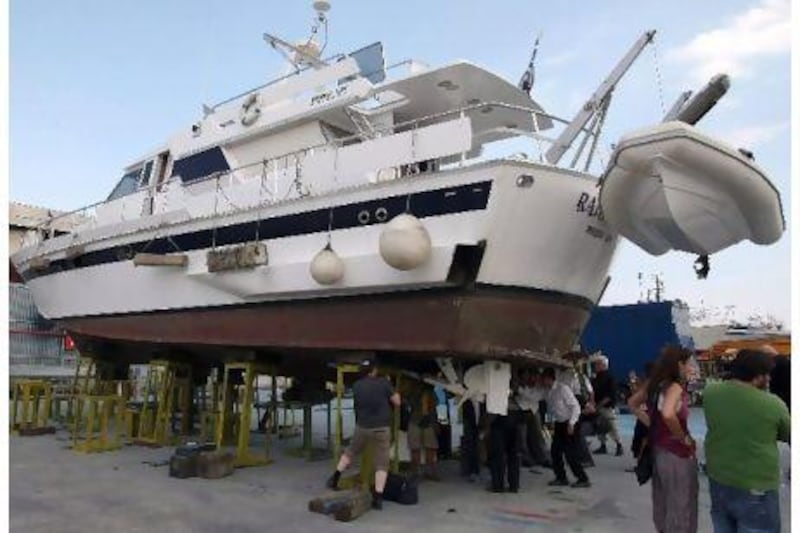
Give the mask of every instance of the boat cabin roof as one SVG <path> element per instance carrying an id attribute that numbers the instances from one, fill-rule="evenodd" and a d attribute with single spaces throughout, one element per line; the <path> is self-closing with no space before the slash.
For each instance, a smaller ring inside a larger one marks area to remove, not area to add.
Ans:
<path id="1" fill-rule="evenodd" d="M 446 116 L 448 112 L 471 106 L 479 106 L 466 112 L 471 119 L 474 133 L 478 133 L 499 128 L 510 128 L 528 131 L 546 130 L 552 127 L 552 120 L 540 115 L 537 124 L 533 125 L 533 115 L 529 112 L 509 107 L 492 106 L 491 103 L 500 103 L 545 113 L 541 106 L 526 93 L 494 73 L 465 61 L 459 61 L 447 66 L 384 82 L 375 86 L 369 99 L 352 107 L 367 114 L 380 112 L 383 108 L 394 110 L 394 124 L 409 122 L 429 117 L 443 116 L 437 120 L 432 118 L 429 123 L 454 119 L 458 114 Z M 352 123 L 343 108 L 335 108 L 322 113 L 319 118 L 333 125 L 346 130 L 352 128 Z M 487 136 L 484 140 L 489 141 L 517 135 L 511 132 L 504 134 L 497 132 Z M 376 101 L 377 105 L 365 106 Z M 385 104 L 380 100 L 389 100 Z"/>

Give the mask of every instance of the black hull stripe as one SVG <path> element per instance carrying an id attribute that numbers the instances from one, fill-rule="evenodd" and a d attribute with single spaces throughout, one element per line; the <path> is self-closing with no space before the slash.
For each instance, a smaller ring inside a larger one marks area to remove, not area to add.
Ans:
<path id="1" fill-rule="evenodd" d="M 174 252 L 176 247 L 183 252 L 250 242 L 257 239 L 264 240 L 317 233 L 327 231 L 330 223 L 333 230 L 337 230 L 383 223 L 407 211 L 419 218 L 437 216 L 486 209 L 492 181 L 482 181 L 476 183 L 378 199 L 336 206 L 331 209 L 326 208 L 317 210 L 208 229 L 163 237 L 150 241 L 141 241 L 120 246 L 89 252 L 73 258 L 53 261 L 45 269 L 27 270 L 21 274 L 26 281 L 55 273 L 104 264 L 130 260 L 136 253 L 143 252 L 162 254 Z"/>

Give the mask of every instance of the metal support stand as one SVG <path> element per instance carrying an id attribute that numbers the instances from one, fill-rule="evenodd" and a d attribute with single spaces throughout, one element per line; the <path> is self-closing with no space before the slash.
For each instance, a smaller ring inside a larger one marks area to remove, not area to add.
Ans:
<path id="1" fill-rule="evenodd" d="M 216 441 L 219 421 L 220 419 L 220 389 L 218 380 L 219 376 L 215 376 L 211 383 L 211 394 L 209 399 L 208 395 L 207 386 L 203 387 L 202 392 L 202 400 L 200 404 L 200 419 L 201 439 L 203 442 Z"/>
<path id="2" fill-rule="evenodd" d="M 268 423 L 264 431 L 265 439 L 265 447 L 263 453 L 257 454 L 253 453 L 250 448 L 250 433 L 252 413 L 255 400 L 255 387 L 258 375 L 272 375 L 272 368 L 252 362 L 226 364 L 223 377 L 222 408 L 220 412 L 220 419 L 217 425 L 216 443 L 219 448 L 230 442 L 229 436 L 234 436 L 236 448 L 234 466 L 241 467 L 266 465 L 272 462 L 271 451 L 270 424 Z M 233 373 L 241 371 L 243 376 L 243 384 L 238 386 L 233 383 Z M 238 419 L 234 408 L 235 404 L 238 408 Z M 238 402 L 234 402 L 234 395 L 238 396 Z"/>
<path id="3" fill-rule="evenodd" d="M 72 433 L 73 450 L 86 453 L 110 451 L 122 448 L 122 435 L 124 427 L 123 418 L 127 397 L 122 393 L 111 395 L 81 395 L 76 399 L 79 412 L 88 414 L 85 423 L 82 416 L 74 418 Z"/>
<path id="4" fill-rule="evenodd" d="M 182 422 L 182 434 L 187 434 L 190 429 L 186 427 L 190 416 L 190 401 L 187 405 L 186 398 L 191 399 L 190 393 L 191 383 L 191 369 L 189 365 L 163 360 L 155 360 L 150 362 L 143 404 L 139 413 L 138 435 L 132 442 L 142 445 L 157 447 L 174 444 L 177 440 L 172 424 L 176 396 L 179 402 Z"/>
<path id="5" fill-rule="evenodd" d="M 20 435 L 37 435 L 54 432 L 54 428 L 49 425 L 51 408 L 52 388 L 50 383 L 40 380 L 19 380 L 14 384 L 11 423 L 11 430 Z"/>

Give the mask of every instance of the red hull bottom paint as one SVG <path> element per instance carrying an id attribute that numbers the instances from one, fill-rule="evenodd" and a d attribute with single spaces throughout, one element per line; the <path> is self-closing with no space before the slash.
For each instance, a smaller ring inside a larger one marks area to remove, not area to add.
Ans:
<path id="1" fill-rule="evenodd" d="M 562 294 L 524 289 L 481 287 L 476 289 L 423 290 L 402 293 L 254 304 L 241 306 L 64 319 L 61 323 L 75 338 L 118 346 L 130 343 L 156 347 L 161 351 L 180 347 L 181 351 L 203 353 L 205 357 L 225 358 L 224 353 L 243 349 L 258 352 L 286 353 L 348 351 L 369 351 L 391 353 L 427 358 L 449 355 L 477 359 L 514 359 L 523 351 L 538 353 L 562 353 L 571 349 L 589 317 L 591 303 L 581 298 Z"/>

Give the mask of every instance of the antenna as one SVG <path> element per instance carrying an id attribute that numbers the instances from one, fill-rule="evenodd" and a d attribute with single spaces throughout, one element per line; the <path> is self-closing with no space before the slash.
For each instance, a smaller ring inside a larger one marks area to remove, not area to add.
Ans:
<path id="1" fill-rule="evenodd" d="M 662 279 L 661 274 L 654 275 L 655 289 L 655 302 L 662 302 L 662 297 L 664 290 L 664 284 Z"/>
<path id="2" fill-rule="evenodd" d="M 305 67 L 310 66 L 318 70 L 328 65 L 319 58 L 327 45 L 328 37 L 328 19 L 326 14 L 330 9 L 330 2 L 326 0 L 317 0 L 312 3 L 317 15 L 312 25 L 310 35 L 305 41 L 294 44 L 268 33 L 263 34 L 264 40 L 274 49 L 281 53 L 288 62 L 298 71 Z M 321 27 L 323 31 L 323 41 L 321 45 L 316 38 Z"/>
<path id="3" fill-rule="evenodd" d="M 518 85 L 520 89 L 530 95 L 530 93 L 535 81 L 535 62 L 542 33 L 541 30 L 535 41 L 534 46 L 527 70 L 523 74 Z"/>
<path id="4" fill-rule="evenodd" d="M 638 272 L 638 277 L 639 299 L 639 303 L 642 303 L 646 301 L 645 298 L 643 284 L 643 274 L 640 270 L 640 272 Z"/>

